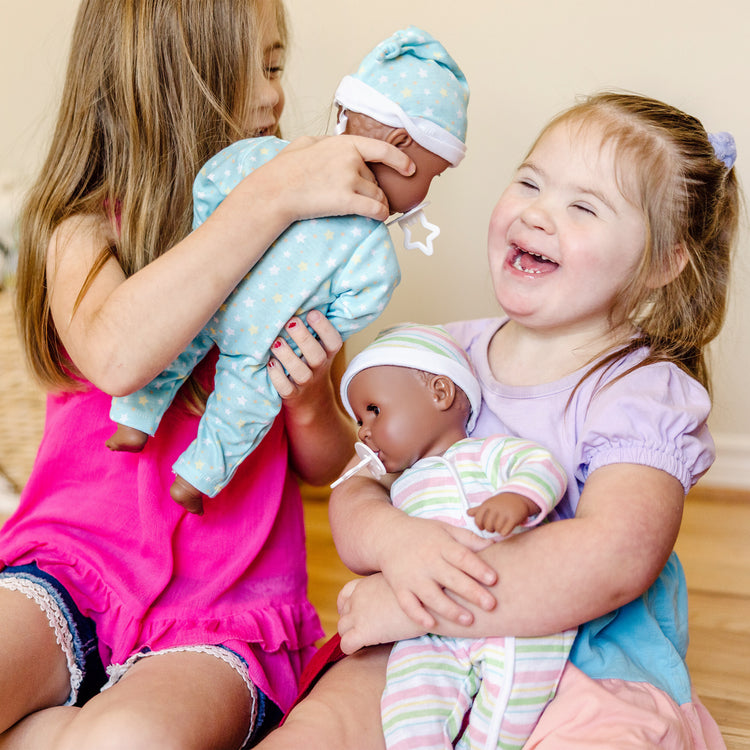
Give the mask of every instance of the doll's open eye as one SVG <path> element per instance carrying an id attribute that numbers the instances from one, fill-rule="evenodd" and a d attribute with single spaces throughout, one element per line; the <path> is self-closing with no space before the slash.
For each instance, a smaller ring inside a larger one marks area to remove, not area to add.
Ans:
<path id="1" fill-rule="evenodd" d="M 374 404 L 369 404 L 367 407 L 367 411 L 374 413 L 376 417 L 380 414 L 380 410 L 378 406 Z"/>

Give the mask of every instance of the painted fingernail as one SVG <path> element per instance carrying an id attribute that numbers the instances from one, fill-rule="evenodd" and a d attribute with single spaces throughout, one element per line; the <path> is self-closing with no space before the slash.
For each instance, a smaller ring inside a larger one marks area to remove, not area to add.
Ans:
<path id="1" fill-rule="evenodd" d="M 281 347 L 282 343 L 281 340 L 277 339 L 277 341 L 276 339 L 272 345 L 273 350 L 274 349 L 277 349 Z"/>
<path id="2" fill-rule="evenodd" d="M 290 329 L 292 329 L 296 327 L 297 324 L 296 321 L 291 321 L 287 324 L 287 328 Z"/>
<path id="3" fill-rule="evenodd" d="M 269 360 L 268 364 L 267 365 L 268 368 L 273 368 L 277 365 L 276 364 L 275 360 Z"/>

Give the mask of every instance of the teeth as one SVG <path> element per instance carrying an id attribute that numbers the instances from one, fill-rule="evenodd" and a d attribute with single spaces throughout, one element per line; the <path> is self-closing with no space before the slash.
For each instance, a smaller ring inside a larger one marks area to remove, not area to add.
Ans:
<path id="1" fill-rule="evenodd" d="M 549 258 L 539 253 L 523 249 L 516 245 L 512 245 L 515 252 L 515 256 L 511 264 L 516 269 L 528 274 L 541 274 L 543 269 L 537 268 L 523 268 L 522 259 L 524 255 L 530 256 L 542 262 L 549 263 L 556 263 Z"/>
<path id="2" fill-rule="evenodd" d="M 539 274 L 542 272 L 538 269 L 527 269 L 522 267 L 521 263 L 520 256 L 517 256 L 512 263 L 512 266 L 517 270 L 524 272 L 524 273 Z"/>

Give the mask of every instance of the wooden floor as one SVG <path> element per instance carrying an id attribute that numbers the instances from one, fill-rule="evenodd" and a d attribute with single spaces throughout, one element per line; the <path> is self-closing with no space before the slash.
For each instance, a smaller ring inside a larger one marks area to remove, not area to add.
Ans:
<path id="1" fill-rule="evenodd" d="M 677 548 L 685 570 L 689 589 L 691 642 L 688 654 L 688 661 L 696 690 L 722 729 L 728 750 L 750 750 L 750 493 L 703 489 L 699 486 L 689 495 Z M 329 533 L 325 497 L 312 491 L 306 493 L 305 507 L 308 541 L 310 596 L 320 613 L 327 634 L 335 633 L 336 621 L 335 601 L 338 590 L 351 576 L 338 558 Z"/>

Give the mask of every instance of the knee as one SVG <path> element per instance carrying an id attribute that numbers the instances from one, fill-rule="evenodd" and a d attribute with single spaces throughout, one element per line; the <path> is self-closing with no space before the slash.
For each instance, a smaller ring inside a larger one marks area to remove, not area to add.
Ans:
<path id="1" fill-rule="evenodd" d="M 87 712 L 85 707 L 79 711 L 75 719 L 68 725 L 57 746 L 57 750 L 157 750 L 185 750 L 175 732 L 171 732 L 163 723 L 151 723 L 140 713 L 123 706 L 112 706 L 107 711 Z"/>

